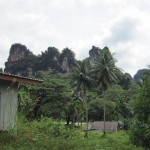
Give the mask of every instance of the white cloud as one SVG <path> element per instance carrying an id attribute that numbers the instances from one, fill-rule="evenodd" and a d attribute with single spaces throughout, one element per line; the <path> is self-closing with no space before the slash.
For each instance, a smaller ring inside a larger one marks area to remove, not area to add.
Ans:
<path id="1" fill-rule="evenodd" d="M 0 68 L 3 68 L 4 66 L 4 61 L 5 63 L 7 59 L 9 54 L 9 51 L 7 51 L 10 47 L 11 44 L 8 37 L 3 37 L 2 39 L 1 37 L 0 44 Z"/>
<path id="2" fill-rule="evenodd" d="M 116 52 L 116 56 L 118 60 L 118 66 L 122 67 L 124 71 L 133 74 L 140 68 L 145 68 L 148 63 L 149 65 L 149 58 L 150 54 L 148 50 L 150 46 L 149 42 L 150 36 L 149 32 L 150 28 L 150 9 L 149 11 L 150 4 L 149 0 L 132 0 L 134 1 L 128 0 L 106 0 L 108 1 L 100 0 L 25 0 L 0 0 L 0 16 L 1 20 L 0 29 L 0 67 L 4 67 L 4 63 L 7 59 L 11 44 L 18 42 L 26 45 L 33 53 L 38 54 L 42 51 L 46 50 L 48 46 L 54 46 L 61 50 L 66 47 L 68 47 L 75 51 L 77 59 L 82 59 L 88 56 L 88 51 L 91 49 L 92 45 L 98 46 L 102 48 L 107 45 L 111 51 Z"/>
<path id="3" fill-rule="evenodd" d="M 116 53 L 115 57 L 116 57 L 118 61 L 117 65 L 125 71 L 123 72 L 128 72 L 132 74 L 130 75 L 134 75 L 140 67 L 141 68 L 147 68 L 148 63 L 149 65 L 149 60 L 150 52 L 146 51 L 146 55 L 145 52 L 146 46 L 142 45 L 139 44 L 141 43 L 135 42 L 126 42 L 126 44 L 122 43 L 117 44 L 115 47 L 112 47 Z"/>

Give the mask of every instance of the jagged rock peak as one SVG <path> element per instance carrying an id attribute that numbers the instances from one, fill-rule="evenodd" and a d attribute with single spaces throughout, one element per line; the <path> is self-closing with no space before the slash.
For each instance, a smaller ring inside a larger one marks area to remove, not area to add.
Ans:
<path id="1" fill-rule="evenodd" d="M 97 47 L 93 46 L 92 47 L 92 48 L 89 52 L 89 56 L 91 60 L 95 61 L 98 60 L 100 53 L 101 49 Z"/>
<path id="2" fill-rule="evenodd" d="M 76 65 L 75 53 L 71 50 L 68 48 L 64 48 L 66 49 L 63 49 L 61 54 L 60 55 L 59 59 L 61 66 L 61 67 L 63 71 L 63 72 L 67 72 L 73 67 Z"/>
<path id="3" fill-rule="evenodd" d="M 61 67 L 63 71 L 68 72 L 69 72 L 70 69 L 69 66 L 67 57 L 66 56 L 63 60 L 62 65 Z"/>
<path id="4" fill-rule="evenodd" d="M 143 74 L 147 72 L 149 69 L 141 69 L 139 70 L 138 70 L 136 74 L 135 74 L 133 78 L 135 79 L 133 80 L 137 82 L 140 81 L 142 78 Z"/>
<path id="5" fill-rule="evenodd" d="M 27 46 L 17 43 L 16 43 L 11 46 L 8 60 L 10 62 L 15 62 L 22 59 L 31 52 L 25 47 Z"/>
<path id="6" fill-rule="evenodd" d="M 120 74 L 120 78 L 119 83 L 121 87 L 122 85 L 123 89 L 127 89 L 126 90 L 130 88 L 130 84 L 131 86 L 134 82 L 133 78 L 132 77 L 129 73 L 125 73 L 121 75 Z"/>
<path id="7" fill-rule="evenodd" d="M 123 75 L 127 78 L 128 78 L 133 81 L 133 80 L 132 76 L 128 73 L 126 73 Z"/>

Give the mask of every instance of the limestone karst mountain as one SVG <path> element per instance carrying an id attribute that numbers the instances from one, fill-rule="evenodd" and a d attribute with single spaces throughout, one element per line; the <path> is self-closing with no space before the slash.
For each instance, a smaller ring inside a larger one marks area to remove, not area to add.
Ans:
<path id="1" fill-rule="evenodd" d="M 30 50 L 28 50 L 26 46 L 18 43 L 16 43 L 11 46 L 8 59 L 6 63 L 5 62 L 5 67 L 4 71 L 8 73 L 20 75 L 25 76 L 30 76 L 35 75 L 42 71 L 46 71 L 50 70 L 53 72 L 67 72 L 73 67 L 76 65 L 75 53 L 68 48 L 63 49 L 61 53 L 60 53 L 58 49 L 54 47 L 48 47 L 48 49 L 44 52 L 37 56 L 33 54 Z"/>
<path id="2" fill-rule="evenodd" d="M 147 69 L 139 69 L 135 75 L 134 76 L 134 81 L 139 82 L 141 82 L 139 81 L 143 78 L 142 77 L 144 74 L 145 73 L 149 70 Z"/>
<path id="3" fill-rule="evenodd" d="M 58 72 L 65 73 L 69 72 L 73 67 L 75 67 L 78 61 L 75 57 L 75 53 L 71 50 L 68 48 L 64 48 L 61 53 L 57 48 L 53 47 L 48 47 L 47 50 L 38 55 L 34 55 L 26 46 L 18 43 L 16 43 L 11 46 L 8 59 L 6 63 L 5 62 L 5 67 L 4 71 L 7 73 L 25 76 L 27 77 L 38 76 L 44 73 L 49 74 L 53 73 L 54 74 Z M 89 62 L 90 66 L 94 65 L 94 61 L 97 61 L 102 51 L 105 50 L 109 51 L 108 47 L 103 47 L 105 48 L 101 49 L 98 47 L 92 46 L 91 50 L 89 50 L 89 56 L 90 57 L 84 58 L 89 60 Z M 120 76 L 120 81 L 118 82 L 123 88 L 128 89 L 130 83 L 134 81 L 133 80 L 129 73 L 121 73 Z"/>

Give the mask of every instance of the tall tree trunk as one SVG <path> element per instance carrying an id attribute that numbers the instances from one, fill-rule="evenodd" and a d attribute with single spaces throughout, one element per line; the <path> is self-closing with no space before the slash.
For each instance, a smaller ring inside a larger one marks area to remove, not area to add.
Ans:
<path id="1" fill-rule="evenodd" d="M 79 111 L 77 114 L 77 119 L 78 129 L 79 127 Z"/>
<path id="2" fill-rule="evenodd" d="M 82 129 L 82 114 L 80 115 L 81 125 L 81 131 Z"/>
<path id="3" fill-rule="evenodd" d="M 69 126 L 70 119 L 70 115 L 67 114 L 66 117 L 67 126 Z"/>
<path id="4" fill-rule="evenodd" d="M 72 123 L 73 129 L 75 126 L 75 116 L 77 115 L 73 114 L 72 119 Z"/>
<path id="5" fill-rule="evenodd" d="M 85 104 L 86 118 L 86 132 L 84 137 L 87 138 L 88 138 L 88 104 L 86 94 L 86 87 L 84 85 L 84 98 Z"/>
<path id="6" fill-rule="evenodd" d="M 88 107 L 87 98 L 85 96 L 85 100 L 86 104 L 85 103 L 86 107 L 85 105 L 86 109 L 85 107 L 86 111 L 86 131 L 85 138 L 88 138 Z"/>
<path id="7" fill-rule="evenodd" d="M 104 104 L 104 136 L 106 133 L 106 112 L 105 101 Z"/>
<path id="8" fill-rule="evenodd" d="M 104 109 L 103 107 L 104 111 L 103 109 L 104 113 L 104 117 L 103 115 L 104 119 L 104 136 L 106 133 L 106 110 L 105 97 L 105 89 L 104 91 Z"/>

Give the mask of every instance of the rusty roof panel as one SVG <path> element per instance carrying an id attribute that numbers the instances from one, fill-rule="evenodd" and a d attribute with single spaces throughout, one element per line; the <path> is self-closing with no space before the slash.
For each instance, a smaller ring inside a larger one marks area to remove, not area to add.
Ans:
<path id="1" fill-rule="evenodd" d="M 26 77 L 14 75 L 13 74 L 1 73 L 0 74 L 0 80 L 10 81 L 14 82 L 23 83 L 27 83 L 36 85 L 40 85 L 43 81 L 43 80 L 34 79 Z"/>

